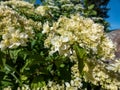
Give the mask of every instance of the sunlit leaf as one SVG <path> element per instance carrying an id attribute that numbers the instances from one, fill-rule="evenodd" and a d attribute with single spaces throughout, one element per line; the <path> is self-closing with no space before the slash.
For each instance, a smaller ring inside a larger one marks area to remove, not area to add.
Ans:
<path id="1" fill-rule="evenodd" d="M 94 8 L 94 4 L 93 4 L 87 7 L 89 8 L 87 9 L 92 10 Z"/>
<path id="2" fill-rule="evenodd" d="M 84 48 L 77 46 L 79 45 L 74 45 L 74 49 L 76 53 L 78 60 L 78 64 L 80 73 L 82 73 L 84 67 L 84 63 L 86 56 L 86 50 Z"/>

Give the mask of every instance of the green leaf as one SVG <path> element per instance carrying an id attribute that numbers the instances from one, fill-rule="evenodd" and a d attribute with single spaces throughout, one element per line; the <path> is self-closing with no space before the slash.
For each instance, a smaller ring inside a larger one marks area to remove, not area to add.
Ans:
<path id="1" fill-rule="evenodd" d="M 31 52 L 25 49 L 21 49 L 21 51 L 19 53 L 19 57 L 20 57 L 24 60 L 26 60 L 29 54 L 31 54 Z"/>
<path id="2" fill-rule="evenodd" d="M 74 45 L 73 47 L 76 53 L 78 60 L 78 65 L 79 67 L 78 68 L 81 74 L 82 74 L 83 69 L 84 67 L 84 63 L 86 56 L 86 50 L 84 48 L 77 46 L 79 45 Z"/>
<path id="3" fill-rule="evenodd" d="M 10 52 L 10 55 L 11 59 L 14 59 L 14 63 L 15 63 L 18 57 L 18 55 L 21 50 L 22 49 L 15 49 L 17 50 L 12 50 L 8 51 Z"/>
<path id="4" fill-rule="evenodd" d="M 62 69 L 65 65 L 66 64 L 61 64 L 60 66 Z"/>
<path id="5" fill-rule="evenodd" d="M 48 72 L 49 71 L 51 71 L 53 67 L 53 64 L 49 65 L 47 67 Z"/>
<path id="6" fill-rule="evenodd" d="M 77 46 L 79 45 L 74 45 L 74 49 L 77 55 L 77 56 L 79 59 L 83 59 L 85 54 L 86 54 L 86 50 L 84 48 Z"/>
<path id="7" fill-rule="evenodd" d="M 92 10 L 94 8 L 94 4 L 93 4 L 87 7 L 89 8 L 87 9 Z"/>
<path id="8" fill-rule="evenodd" d="M 97 12 L 96 11 L 92 11 L 92 15 L 97 15 Z"/>
<path id="9" fill-rule="evenodd" d="M 21 80 L 24 81 L 28 79 L 28 77 L 24 75 L 21 75 Z"/>
<path id="10" fill-rule="evenodd" d="M 28 69 L 29 71 L 28 67 L 29 68 L 28 66 L 31 62 L 32 64 L 32 61 L 28 59 L 27 61 L 26 59 L 26 62 L 22 68 L 20 70 L 21 74 L 22 72 L 23 74 L 24 70 Z"/>
<path id="11" fill-rule="evenodd" d="M 7 74 L 11 74 L 17 82 L 21 84 L 21 82 L 17 76 L 16 77 L 15 73 L 19 74 L 18 73 L 15 69 L 10 66 L 6 64 L 5 65 L 5 69 Z"/>
<path id="12" fill-rule="evenodd" d="M 31 47 L 33 50 L 34 45 L 36 44 L 36 40 L 33 40 L 31 43 Z"/>

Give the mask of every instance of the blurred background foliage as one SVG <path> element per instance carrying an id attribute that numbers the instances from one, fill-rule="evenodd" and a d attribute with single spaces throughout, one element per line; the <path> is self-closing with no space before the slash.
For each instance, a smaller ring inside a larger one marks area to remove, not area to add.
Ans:
<path id="1" fill-rule="evenodd" d="M 103 24 L 105 28 L 105 32 L 108 32 L 109 31 L 108 26 L 109 28 L 109 24 L 105 19 L 109 17 L 108 14 L 107 14 L 110 8 L 107 7 L 108 4 L 110 0 L 66 0 L 66 2 L 60 2 L 60 0 L 40 0 L 40 1 L 43 5 L 45 4 L 49 5 L 51 4 L 55 6 L 59 6 L 62 10 L 61 9 L 59 15 L 61 15 L 61 13 L 65 13 L 64 11 L 67 11 L 65 10 L 64 10 L 65 8 L 64 9 L 63 10 L 61 6 L 63 5 L 72 3 L 73 5 L 74 6 L 70 6 L 72 10 L 69 9 L 67 12 L 69 15 L 69 12 L 72 13 L 76 11 L 73 11 L 73 8 L 77 7 L 75 8 L 79 9 L 79 14 L 80 12 L 83 16 L 87 17 L 91 17 L 91 18 L 95 17 L 94 21 L 95 21 L 102 24 L 102 26 Z M 36 0 L 33 1 L 36 2 L 39 0 L 34 1 Z M 30 0 L 26 0 L 29 1 L 30 3 Z M 98 18 L 100 19 L 95 19 Z M 67 9 L 69 8 L 66 8 Z"/>
<path id="2" fill-rule="evenodd" d="M 69 15 L 69 14 L 77 11 L 73 11 L 73 8 L 75 8 L 75 5 L 78 9 L 79 7 L 79 11 L 83 16 L 87 17 L 91 17 L 91 18 L 95 17 L 94 20 L 95 21 L 102 24 L 102 26 L 103 24 L 105 28 L 105 32 L 109 32 L 110 30 L 108 28 L 110 25 L 109 24 L 105 19 L 109 17 L 107 13 L 108 13 L 109 9 L 107 6 L 110 0 L 67 0 L 64 2 L 60 2 L 60 0 L 23 0 L 29 2 L 35 5 L 36 7 L 40 5 L 40 4 L 45 5 L 52 5 L 57 6 L 63 10 L 56 11 L 56 10 L 55 9 L 54 13 L 57 12 L 58 15 L 53 16 L 56 18 L 60 16 L 62 14 L 66 15 L 65 14 Z M 67 7 L 62 8 L 61 6 L 66 4 L 70 4 L 72 1 L 73 6 L 70 6 L 70 8 L 65 8 Z M 85 9 L 80 8 L 82 7 L 78 5 L 81 4 L 83 5 L 81 6 Z M 9 0 L 0 0 L 1 1 L 11 1 Z M 70 9 L 66 11 L 66 10 L 63 9 Z M 98 19 L 95 18 L 100 18 Z M 77 4 L 78 6 L 76 6 Z"/>

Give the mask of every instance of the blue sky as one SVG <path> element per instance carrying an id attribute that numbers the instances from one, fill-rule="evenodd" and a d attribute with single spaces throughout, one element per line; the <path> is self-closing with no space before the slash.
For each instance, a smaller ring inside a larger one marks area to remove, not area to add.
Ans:
<path id="1" fill-rule="evenodd" d="M 109 18 L 105 19 L 110 23 L 111 26 L 110 27 L 111 31 L 113 29 L 120 29 L 120 0 L 110 0 L 109 5 L 108 3 L 108 8 L 110 8 L 110 10 L 108 12 Z"/>
<path id="2" fill-rule="evenodd" d="M 109 18 L 105 19 L 110 23 L 110 25 L 109 29 L 111 30 L 116 29 L 120 29 L 120 0 L 110 0 L 109 5 L 108 3 L 108 8 L 110 8 L 110 10 L 108 12 Z M 36 3 L 40 3 L 40 0 L 36 0 Z"/>
<path id="3" fill-rule="evenodd" d="M 36 0 L 36 3 L 41 3 L 41 1 L 40 0 Z"/>

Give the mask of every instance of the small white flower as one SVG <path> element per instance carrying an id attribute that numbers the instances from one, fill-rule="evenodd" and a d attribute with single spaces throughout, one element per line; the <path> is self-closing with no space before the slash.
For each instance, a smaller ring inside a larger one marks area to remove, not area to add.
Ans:
<path id="1" fill-rule="evenodd" d="M 41 14 L 43 17 L 46 13 L 47 7 L 45 6 L 40 6 L 38 7 L 37 7 L 35 11 L 37 14 Z"/>
<path id="2" fill-rule="evenodd" d="M 11 37 L 10 33 L 7 33 L 2 35 L 2 39 L 7 39 L 11 38 Z"/>
<path id="3" fill-rule="evenodd" d="M 42 33 L 45 34 L 43 33 L 48 33 L 50 29 L 49 24 L 47 21 L 45 24 L 44 22 L 43 29 Z"/>
<path id="4" fill-rule="evenodd" d="M 9 27 L 8 30 L 9 33 L 14 33 L 15 31 L 14 27 Z"/>
<path id="5" fill-rule="evenodd" d="M 70 82 L 71 86 L 74 86 L 74 81 L 72 79 Z"/>
<path id="6" fill-rule="evenodd" d="M 8 47 L 10 48 L 18 48 L 16 47 L 20 46 L 21 43 L 17 42 L 15 43 L 13 43 L 13 44 Z"/>
<path id="7" fill-rule="evenodd" d="M 0 45 L 1 51 L 5 50 L 7 48 L 5 44 L 1 42 Z"/>
<path id="8" fill-rule="evenodd" d="M 28 35 L 24 33 L 20 33 L 20 38 L 24 38 L 27 39 L 28 37 Z"/>
<path id="9" fill-rule="evenodd" d="M 63 43 L 64 42 L 68 42 L 69 40 L 69 38 L 67 37 L 63 37 L 65 36 L 61 37 Z"/>
<path id="10" fill-rule="evenodd" d="M 70 84 L 67 82 L 65 82 L 66 87 L 70 87 Z"/>
<path id="11" fill-rule="evenodd" d="M 53 81 L 48 81 L 48 85 L 47 83 L 48 87 L 51 87 L 53 83 Z"/>

